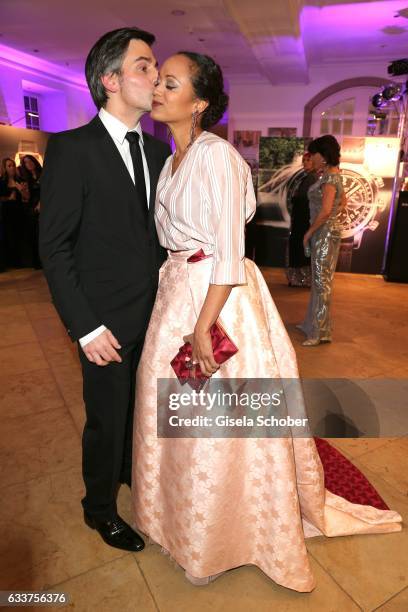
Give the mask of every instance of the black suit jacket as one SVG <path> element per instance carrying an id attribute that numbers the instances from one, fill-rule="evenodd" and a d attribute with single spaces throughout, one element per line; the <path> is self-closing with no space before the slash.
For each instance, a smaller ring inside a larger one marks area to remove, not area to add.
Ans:
<path id="1" fill-rule="evenodd" d="M 164 162 L 171 152 L 170 146 L 144 132 L 144 149 L 149 169 L 151 188 L 149 211 L 146 215 L 139 201 L 135 187 L 116 145 L 97 115 L 90 123 L 80 128 L 52 135 L 48 142 L 41 184 L 40 254 L 55 306 L 72 339 L 77 340 L 103 324 L 107 326 L 121 343 L 125 344 L 139 339 L 145 332 L 158 284 L 158 271 L 165 257 L 165 253 L 158 243 L 154 220 L 154 206 L 157 181 Z"/>

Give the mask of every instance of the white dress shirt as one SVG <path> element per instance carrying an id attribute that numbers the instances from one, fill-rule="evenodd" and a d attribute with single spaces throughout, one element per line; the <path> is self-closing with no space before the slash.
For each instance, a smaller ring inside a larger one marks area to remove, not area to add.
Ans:
<path id="1" fill-rule="evenodd" d="M 118 119 L 103 108 L 99 110 L 99 117 L 115 144 L 134 183 L 135 181 L 133 163 L 130 151 L 129 143 L 125 137 L 128 131 L 136 131 L 139 135 L 139 144 L 141 152 L 143 164 L 146 189 L 147 202 L 149 207 L 150 193 L 150 178 L 143 145 L 144 145 L 142 129 L 140 123 L 130 130 L 127 126 Z M 79 343 L 83 347 L 107 329 L 103 324 L 85 336 L 79 339 Z"/>

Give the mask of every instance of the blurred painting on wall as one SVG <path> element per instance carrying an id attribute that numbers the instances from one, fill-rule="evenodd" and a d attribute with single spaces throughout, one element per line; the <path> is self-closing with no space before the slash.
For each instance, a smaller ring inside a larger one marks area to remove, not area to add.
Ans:
<path id="1" fill-rule="evenodd" d="M 394 137 L 345 137 L 341 144 L 341 162 L 340 167 L 343 184 L 347 198 L 347 207 L 340 217 L 342 228 L 342 238 L 337 271 L 379 274 L 381 273 L 392 195 L 393 183 L 396 173 L 401 141 Z"/>
<path id="2" fill-rule="evenodd" d="M 302 169 L 302 156 L 310 139 L 291 137 L 261 137 L 260 144 L 257 200 L 255 257 L 256 264 L 280 267 L 285 266 L 285 258 L 290 226 L 290 217 L 287 205 L 288 195 Z"/>
<path id="3" fill-rule="evenodd" d="M 296 137 L 297 135 L 297 128 L 289 127 L 272 127 L 268 128 L 268 136 L 271 137 Z"/>
<path id="4" fill-rule="evenodd" d="M 343 184 L 347 199 L 347 206 L 339 218 L 342 229 L 342 238 L 337 271 L 376 274 L 381 274 L 389 216 L 391 208 L 392 190 L 400 148 L 400 139 L 391 137 L 344 137 L 341 143 L 341 162 L 340 167 Z M 265 137 L 260 139 L 260 152 L 259 163 L 255 243 L 254 252 L 255 261 L 260 265 L 284 267 L 287 245 L 290 229 L 290 218 L 287 203 L 302 167 L 302 154 L 307 147 L 310 139 Z"/>

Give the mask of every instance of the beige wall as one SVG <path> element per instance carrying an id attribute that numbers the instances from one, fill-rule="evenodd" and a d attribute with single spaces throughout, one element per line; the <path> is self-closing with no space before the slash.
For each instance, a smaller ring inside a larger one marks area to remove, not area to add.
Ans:
<path id="1" fill-rule="evenodd" d="M 9 157 L 14 158 L 17 151 L 22 150 L 25 152 L 39 152 L 43 158 L 44 155 L 49 135 L 47 132 L 39 131 L 0 125 L 0 158 Z"/>

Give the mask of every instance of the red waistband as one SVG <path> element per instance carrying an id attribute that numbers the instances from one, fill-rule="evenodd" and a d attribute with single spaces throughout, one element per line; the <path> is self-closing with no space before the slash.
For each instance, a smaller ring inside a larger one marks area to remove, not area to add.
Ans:
<path id="1" fill-rule="evenodd" d="M 195 263 L 207 258 L 209 258 L 213 256 L 212 254 L 206 255 L 203 250 L 202 248 L 188 258 L 187 261 L 189 263 Z"/>

